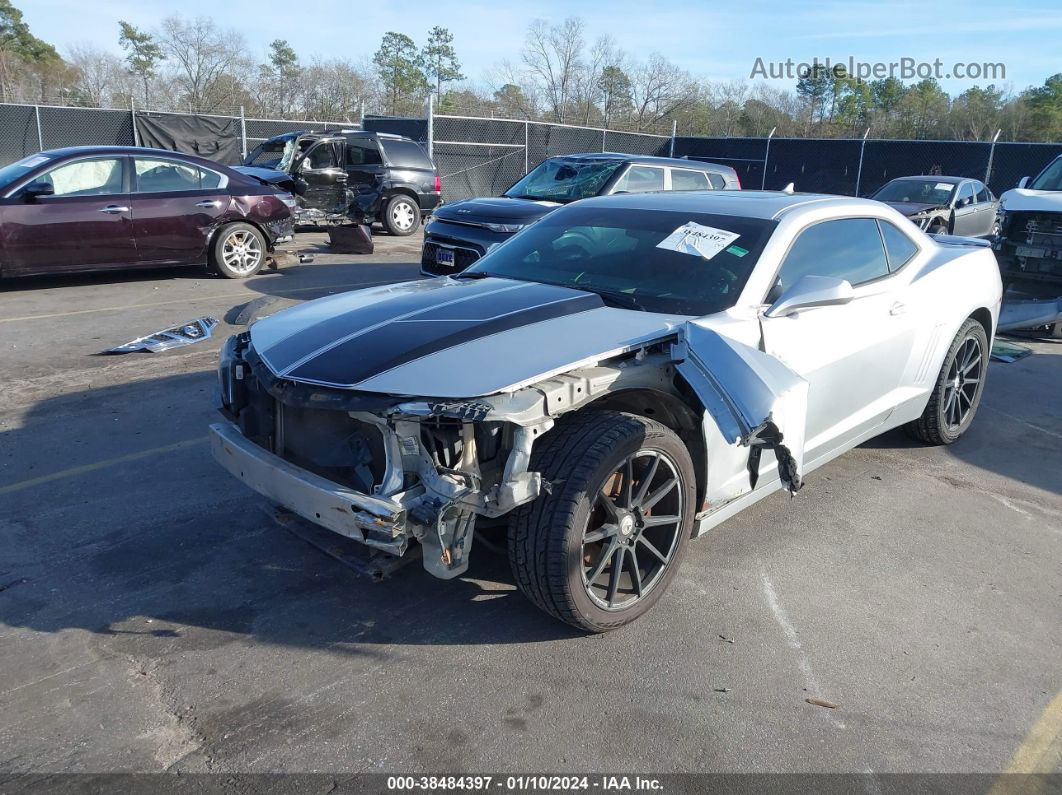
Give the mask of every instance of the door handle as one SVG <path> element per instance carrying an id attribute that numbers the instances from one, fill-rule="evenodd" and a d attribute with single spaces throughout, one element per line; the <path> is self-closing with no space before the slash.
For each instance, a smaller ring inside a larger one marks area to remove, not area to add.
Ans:
<path id="1" fill-rule="evenodd" d="M 195 206 L 202 208 L 217 208 L 221 206 L 221 202 L 216 200 L 205 200 L 196 203 Z"/>
<path id="2" fill-rule="evenodd" d="M 889 314 L 893 316 L 901 316 L 905 314 L 907 310 L 906 305 L 901 302 L 897 301 L 890 307 Z"/>
<path id="3" fill-rule="evenodd" d="M 100 208 L 100 212 L 111 214 L 117 214 L 127 212 L 129 211 L 129 207 L 126 206 L 110 205 L 101 209 Z"/>

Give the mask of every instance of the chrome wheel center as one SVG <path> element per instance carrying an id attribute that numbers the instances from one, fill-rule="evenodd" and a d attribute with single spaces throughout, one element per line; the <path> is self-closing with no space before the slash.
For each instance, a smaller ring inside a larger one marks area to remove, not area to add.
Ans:
<path id="1" fill-rule="evenodd" d="M 635 521 L 632 515 L 626 513 L 619 521 L 619 529 L 621 534 L 626 537 L 630 535 L 635 530 Z"/>

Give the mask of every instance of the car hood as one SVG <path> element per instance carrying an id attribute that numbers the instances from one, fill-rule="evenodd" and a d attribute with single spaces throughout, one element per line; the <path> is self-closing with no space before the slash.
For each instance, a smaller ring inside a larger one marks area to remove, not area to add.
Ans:
<path id="1" fill-rule="evenodd" d="M 437 219 L 459 223 L 530 223 L 539 219 L 562 205 L 555 202 L 505 198 L 480 198 L 461 201 L 446 205 L 434 211 L 433 215 Z"/>
<path id="2" fill-rule="evenodd" d="M 362 290 L 316 300 L 260 320 L 249 330 L 256 353 L 276 376 L 297 382 L 394 395 L 457 398 L 474 397 L 509 391 L 565 370 L 613 355 L 643 342 L 670 335 L 686 318 L 608 307 L 597 294 L 569 288 L 496 278 L 470 280 L 443 278 Z"/>
<path id="3" fill-rule="evenodd" d="M 883 202 L 907 217 L 911 217 L 923 212 L 936 209 L 945 210 L 948 208 L 944 205 L 929 203 L 887 201 Z"/>
<path id="4" fill-rule="evenodd" d="M 275 184 L 292 183 L 292 177 L 288 173 L 274 169 L 252 166 L 241 166 L 231 167 L 236 171 L 265 181 L 269 183 Z"/>
<path id="5" fill-rule="evenodd" d="M 1000 199 L 1000 206 L 1004 211 L 1062 212 L 1062 191 L 1048 191 L 1025 189 L 1012 189 L 1004 193 Z"/>

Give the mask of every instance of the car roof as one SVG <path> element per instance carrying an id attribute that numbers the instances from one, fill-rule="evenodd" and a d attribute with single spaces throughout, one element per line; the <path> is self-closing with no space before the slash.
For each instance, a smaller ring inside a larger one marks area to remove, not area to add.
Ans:
<path id="1" fill-rule="evenodd" d="M 861 207 L 881 207 L 881 203 L 873 200 L 823 194 L 744 190 L 739 191 L 720 190 L 716 191 L 691 191 L 615 194 L 607 196 L 583 199 L 574 205 L 580 207 L 593 206 L 643 210 L 659 210 L 736 216 L 776 220 L 791 210 L 813 204 L 820 206 L 836 205 L 854 209 Z"/>
<path id="2" fill-rule="evenodd" d="M 903 181 L 934 181 L 951 184 L 957 184 L 964 181 L 980 181 L 975 178 L 937 175 L 913 175 L 895 178 L 890 182 Z"/>
<path id="3" fill-rule="evenodd" d="M 54 158 L 61 158 L 75 155 L 94 154 L 101 154 L 128 155 L 141 154 L 162 155 L 173 158 L 201 161 L 213 165 L 224 165 L 200 156 L 166 149 L 144 147 L 109 145 L 102 146 L 84 145 L 45 150 L 39 154 Z"/>
<path id="4" fill-rule="evenodd" d="M 642 164 L 647 165 L 668 166 L 701 170 L 720 169 L 726 171 L 734 171 L 731 167 L 706 161 L 678 158 L 608 152 L 590 152 L 556 155 L 548 159 L 574 159 L 596 161 L 618 161 L 637 165 Z"/>

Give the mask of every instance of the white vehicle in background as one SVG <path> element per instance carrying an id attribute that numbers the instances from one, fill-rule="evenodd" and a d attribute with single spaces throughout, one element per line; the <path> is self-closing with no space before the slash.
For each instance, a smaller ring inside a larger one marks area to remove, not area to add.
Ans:
<path id="1" fill-rule="evenodd" d="M 1045 167 L 1041 173 L 1033 178 L 1023 177 L 1016 188 L 1005 192 L 1000 198 L 999 219 L 999 233 L 994 242 L 1004 282 L 1015 284 L 1028 291 L 1051 297 L 1062 296 L 1062 155 Z"/>
<path id="2" fill-rule="evenodd" d="M 865 440 L 901 425 L 927 443 L 950 444 L 970 427 L 981 396 L 1002 293 L 997 263 L 986 243 L 958 238 L 934 240 L 880 202 L 831 196 L 721 191 L 617 195 L 590 199 L 559 208 L 499 246 L 460 275 L 353 292 L 313 301 L 261 320 L 224 347 L 219 372 L 225 422 L 212 426 L 213 455 L 229 472 L 271 500 L 328 529 L 399 556 L 418 543 L 428 572 L 449 579 L 467 570 L 477 522 L 508 525 L 508 549 L 517 584 L 537 606 L 584 631 L 606 631 L 635 620 L 660 598 L 686 554 L 687 542 L 780 488 L 797 492 L 808 473 Z"/>

